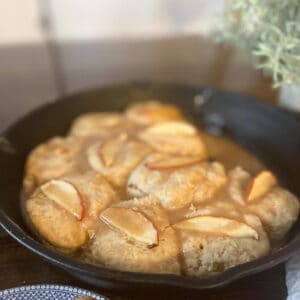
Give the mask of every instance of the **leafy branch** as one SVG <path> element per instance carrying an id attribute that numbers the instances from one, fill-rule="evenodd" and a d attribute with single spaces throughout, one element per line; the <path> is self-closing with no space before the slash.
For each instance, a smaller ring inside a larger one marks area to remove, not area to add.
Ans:
<path id="1" fill-rule="evenodd" d="M 300 83 L 300 0 L 231 0 L 228 6 L 222 16 L 217 28 L 218 36 L 221 40 L 227 42 L 251 52 L 256 59 L 258 68 L 262 69 L 266 73 L 271 75 L 274 83 L 274 87 L 278 87 L 284 84 Z"/>

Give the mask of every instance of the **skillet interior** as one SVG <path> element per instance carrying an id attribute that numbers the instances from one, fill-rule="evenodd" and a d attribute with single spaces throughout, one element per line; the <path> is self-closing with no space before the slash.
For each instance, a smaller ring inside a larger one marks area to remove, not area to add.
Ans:
<path id="1" fill-rule="evenodd" d="M 298 153 L 300 146 L 300 123 L 294 116 L 275 108 L 247 97 L 213 89 L 171 85 L 132 84 L 121 86 L 104 88 L 70 96 L 37 109 L 14 124 L 3 135 L 10 143 L 10 148 L 4 141 L 0 145 L 0 221 L 3 228 L 12 236 L 22 244 L 47 260 L 63 268 L 75 276 L 95 286 L 113 289 L 122 289 L 133 290 L 157 287 L 167 289 L 176 287 L 182 289 L 197 290 L 218 287 L 245 276 L 267 269 L 284 261 L 294 253 L 300 249 L 300 221 L 297 222 L 282 245 L 267 256 L 240 266 L 235 267 L 211 278 L 201 279 L 168 275 L 144 274 L 116 271 L 85 264 L 59 254 L 47 248 L 32 237 L 22 219 L 20 207 L 20 193 L 24 164 L 28 152 L 36 145 L 57 134 L 64 134 L 67 130 L 72 119 L 82 113 L 93 111 L 121 110 L 133 101 L 154 98 L 177 105 L 184 111 L 192 116 L 195 121 L 204 124 L 208 129 L 216 131 L 223 131 L 230 134 L 236 141 L 245 146 L 263 161 L 278 177 L 283 185 L 300 197 L 300 157 Z"/>

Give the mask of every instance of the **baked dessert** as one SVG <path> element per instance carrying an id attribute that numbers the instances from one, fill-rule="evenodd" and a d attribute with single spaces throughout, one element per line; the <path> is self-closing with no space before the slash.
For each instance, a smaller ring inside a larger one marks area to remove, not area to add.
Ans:
<path id="1" fill-rule="evenodd" d="M 81 115 L 75 119 L 72 123 L 69 133 L 72 136 L 84 137 L 91 136 L 97 136 L 98 138 L 102 138 L 109 137 L 122 131 L 124 120 L 120 113 L 102 113 L 96 112 L 94 113 L 88 113 Z"/>
<path id="2" fill-rule="evenodd" d="M 128 176 L 135 167 L 152 149 L 145 144 L 130 138 L 125 132 L 113 138 L 110 138 L 102 142 L 95 143 L 88 148 L 86 152 L 87 157 L 90 167 L 104 176 L 117 188 L 121 190 L 125 185 Z"/>
<path id="3" fill-rule="evenodd" d="M 251 176 L 248 172 L 240 168 L 236 168 L 229 173 L 231 184 L 231 194 L 233 199 L 248 209 L 252 213 L 257 215 L 262 222 L 272 242 L 276 242 L 280 241 L 298 218 L 299 210 L 299 201 L 295 196 L 286 190 L 279 186 L 278 182 L 274 175 L 268 171 L 263 171 L 255 176 Z"/>
<path id="4" fill-rule="evenodd" d="M 138 135 L 140 139 L 152 147 L 158 152 L 163 153 L 176 154 L 186 156 L 196 156 L 200 159 L 205 160 L 207 157 L 206 148 L 199 134 L 199 131 L 192 125 L 182 121 L 169 121 L 167 122 L 161 122 L 153 125 L 146 128 L 142 131 Z"/>
<path id="5" fill-rule="evenodd" d="M 202 202 L 211 198 L 225 185 L 227 178 L 223 166 L 217 162 L 207 162 L 196 156 L 192 157 L 174 156 L 159 153 L 155 153 L 147 156 L 145 160 L 136 167 L 128 178 L 127 187 L 128 194 L 134 197 L 140 197 L 151 194 L 159 199 L 163 207 L 169 210 L 180 209 L 194 203 Z"/>
<path id="6" fill-rule="evenodd" d="M 237 203 L 232 200 L 230 193 L 230 184 L 228 181 L 226 185 L 214 198 L 196 205 L 192 204 L 186 209 L 176 214 L 172 221 L 172 226 L 177 231 L 183 255 L 183 272 L 187 275 L 205 277 L 212 274 L 221 272 L 227 269 L 240 264 L 248 262 L 267 254 L 270 249 L 269 239 L 259 218 Z"/>
<path id="7" fill-rule="evenodd" d="M 186 120 L 176 107 L 154 101 L 132 104 L 125 112 L 88 113 L 78 117 L 72 124 L 69 134 L 65 137 L 55 137 L 36 147 L 29 155 L 25 169 L 23 186 L 26 198 L 22 200 L 26 219 L 30 227 L 42 241 L 58 250 L 90 263 L 114 269 L 150 273 L 166 273 L 202 277 L 207 277 L 268 254 L 273 246 L 278 245 L 298 218 L 299 203 L 296 197 L 280 186 L 276 177 L 248 152 L 230 142 L 223 140 L 219 143 L 207 133 L 203 134 Z M 209 141 L 209 152 L 204 141 Z M 246 166 L 247 171 L 238 166 Z"/>
<path id="8" fill-rule="evenodd" d="M 99 218 L 103 222 L 91 243 L 90 248 L 93 257 L 105 266 L 115 269 L 130 271 L 146 272 L 151 273 L 169 273 L 180 274 L 179 253 L 178 241 L 175 232 L 170 226 L 166 213 L 160 205 L 159 201 L 153 197 L 151 196 L 139 199 L 135 199 L 119 203 L 103 211 Z"/>
<path id="9" fill-rule="evenodd" d="M 49 243 L 65 251 L 73 251 L 81 247 L 88 241 L 88 237 L 94 234 L 97 227 L 98 217 L 102 210 L 118 200 L 118 196 L 107 181 L 100 174 L 90 171 L 86 173 L 70 175 L 48 181 L 39 187 L 29 198 L 25 204 L 25 209 L 30 223 L 41 237 Z"/>
<path id="10" fill-rule="evenodd" d="M 25 195 L 29 195 L 33 192 L 35 188 L 51 179 L 54 179 L 59 177 L 82 169 L 83 167 L 82 161 L 78 159 L 86 141 L 84 139 L 73 137 L 61 137 L 57 136 L 44 143 L 39 145 L 31 151 L 28 157 L 25 168 L 25 174 L 23 183 Z"/>
<path id="11" fill-rule="evenodd" d="M 202 215 L 201 209 L 195 211 L 192 217 L 187 217 L 172 226 L 178 231 L 184 259 L 183 268 L 183 274 L 193 276 L 206 277 L 213 274 L 218 273 L 235 266 L 255 259 L 267 254 L 270 248 L 268 238 L 264 230 L 258 217 L 254 215 L 247 214 L 240 216 L 239 221 L 235 219 L 218 216 L 214 216 L 213 210 L 207 215 Z"/>

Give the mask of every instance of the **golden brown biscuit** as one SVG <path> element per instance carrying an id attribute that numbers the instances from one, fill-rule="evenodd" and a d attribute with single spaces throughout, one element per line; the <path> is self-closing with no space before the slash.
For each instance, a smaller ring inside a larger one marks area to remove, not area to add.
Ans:
<path id="1" fill-rule="evenodd" d="M 182 246 L 182 250 L 184 261 L 183 267 L 185 275 L 204 277 L 218 273 L 237 265 L 248 262 L 267 254 L 270 248 L 267 236 L 258 217 L 250 214 L 243 214 L 237 210 L 235 212 L 235 207 L 229 203 L 225 203 L 219 202 L 217 208 L 214 203 L 209 206 L 200 206 L 182 219 L 173 225 L 179 235 Z M 222 216 L 222 211 L 226 213 Z M 227 215 L 231 213 L 230 217 Z"/>
<path id="2" fill-rule="evenodd" d="M 124 187 L 128 176 L 135 167 L 151 150 L 151 148 L 138 141 L 132 140 L 126 134 L 122 134 L 117 137 L 108 139 L 103 142 L 96 143 L 89 147 L 86 152 L 88 161 L 91 167 L 105 176 L 113 185 L 119 189 Z"/>
<path id="3" fill-rule="evenodd" d="M 70 252 L 75 250 L 87 242 L 88 236 L 87 232 L 81 225 L 79 221 L 74 218 L 70 213 L 51 202 L 41 194 L 36 194 L 34 193 L 30 199 L 26 203 L 26 208 L 29 218 L 29 222 L 33 224 L 35 231 L 45 240 L 56 247 L 60 248 L 64 251 Z"/>
<path id="4" fill-rule="evenodd" d="M 62 138 L 64 137 L 55 137 L 44 143 L 39 145 L 31 151 L 27 160 L 25 170 L 25 175 L 23 184 L 25 193 L 27 195 L 31 194 L 36 187 L 47 181 L 88 167 L 86 163 L 84 168 L 82 160 L 79 157 L 86 142 L 86 140 L 80 138 L 70 137 Z"/>
<path id="5" fill-rule="evenodd" d="M 129 106 L 125 112 L 125 116 L 131 121 L 139 125 L 144 126 L 163 121 L 172 120 L 183 120 L 184 118 L 180 111 L 174 106 L 169 104 L 164 104 L 154 100 L 143 102 L 139 102 Z"/>
<path id="6" fill-rule="evenodd" d="M 178 258 L 179 254 L 178 243 L 173 229 L 169 227 L 168 219 L 158 200 L 152 197 L 146 197 L 141 199 L 136 199 L 120 203 L 102 213 L 101 217 L 104 223 L 95 236 L 90 246 L 90 250 L 93 256 L 99 262 L 107 267 L 120 270 L 153 273 L 169 273 L 180 274 L 180 267 Z M 123 219 L 118 216 L 123 216 Z"/>
<path id="7" fill-rule="evenodd" d="M 226 175 L 223 166 L 218 163 L 203 162 L 195 157 L 187 157 L 171 156 L 164 154 L 155 153 L 147 156 L 147 158 L 136 167 L 129 177 L 127 183 L 127 190 L 130 195 L 136 197 L 140 197 L 144 195 L 152 195 L 158 198 L 165 209 L 177 209 L 185 207 L 194 202 L 198 203 L 206 200 L 214 196 L 220 188 L 224 186 L 226 182 Z"/>
<path id="8" fill-rule="evenodd" d="M 111 112 L 101 112 L 97 113 L 88 113 L 81 115 L 75 119 L 72 123 L 71 128 L 69 134 L 73 136 L 85 137 L 90 136 L 96 136 L 102 138 L 106 138 L 115 134 L 119 133 L 124 130 L 124 121 L 122 115 L 123 114 Z"/>
<path id="9" fill-rule="evenodd" d="M 38 188 L 28 200 L 26 200 L 25 207 L 29 221 L 40 235 L 51 244 L 66 251 L 73 251 L 85 244 L 88 238 L 96 229 L 100 212 L 112 203 L 116 201 L 118 197 L 109 184 L 101 175 L 89 170 L 87 173 L 78 175 L 71 175 L 48 181 Z"/>
<path id="10" fill-rule="evenodd" d="M 261 220 L 269 236 L 272 241 L 277 241 L 283 238 L 284 236 L 290 229 L 297 219 L 299 214 L 299 200 L 293 195 L 289 192 L 279 187 L 275 187 L 273 190 L 260 199 L 251 203 L 247 206 L 250 211 L 258 216 Z"/>
<path id="11" fill-rule="evenodd" d="M 249 199 L 249 187 L 254 188 L 257 186 L 257 180 L 255 186 L 253 184 L 255 178 L 241 168 L 236 168 L 229 173 L 230 182 L 230 190 L 231 196 L 235 201 L 244 206 L 252 213 L 257 215 L 261 220 L 264 227 L 272 241 L 278 241 L 286 234 L 298 217 L 299 211 L 299 200 L 293 195 L 291 193 L 280 187 L 276 184 L 271 186 L 259 197 L 253 199 Z M 263 181 L 263 188 L 265 188 L 267 183 Z"/>
<path id="12" fill-rule="evenodd" d="M 205 146 L 200 136 L 199 131 L 195 127 L 190 124 L 186 122 L 180 121 L 170 121 L 166 122 L 160 122 L 146 128 L 138 134 L 139 138 L 159 152 L 172 154 L 183 155 L 187 155 L 196 156 L 203 160 L 207 159 L 207 151 Z"/>

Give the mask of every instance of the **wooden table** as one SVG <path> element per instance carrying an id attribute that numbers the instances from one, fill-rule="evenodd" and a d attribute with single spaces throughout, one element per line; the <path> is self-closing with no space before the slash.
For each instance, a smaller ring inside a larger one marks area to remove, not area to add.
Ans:
<path id="1" fill-rule="evenodd" d="M 23 99 L 30 99 L 30 92 L 35 95 L 36 105 L 48 99 L 39 99 L 38 95 L 49 96 L 72 92 L 84 88 L 122 81 L 145 80 L 171 82 L 179 82 L 213 86 L 243 93 L 275 103 L 277 95 L 276 91 L 272 90 L 268 79 L 262 77 L 261 73 L 253 68 L 249 59 L 243 56 L 229 48 L 217 46 L 209 40 L 196 37 L 185 37 L 160 40 L 142 41 L 106 41 L 94 43 L 67 43 L 57 45 L 58 65 L 54 79 L 60 84 L 49 83 L 51 76 L 36 76 L 42 72 L 36 65 L 32 64 L 32 72 L 31 77 L 26 64 L 20 64 L 21 59 L 34 61 L 37 51 L 37 45 L 28 45 L 21 47 L 0 50 L 0 57 L 10 58 L 13 53 L 11 60 L 5 64 L 6 68 L 0 70 L 0 99 L 3 122 L 5 125 L 5 117 L 17 116 L 21 107 L 22 114 L 26 109 L 26 103 L 19 101 Z M 0 230 L 0 286 L 0 290 L 25 284 L 37 284 L 46 283 L 67 284 L 89 288 L 93 288 L 74 279 L 67 274 L 46 262 L 17 243 Z M 238 281 L 224 288 L 208 292 L 199 293 L 196 299 L 252 299 L 286 299 L 285 275 L 284 266 L 281 265 L 268 271 Z M 22 81 L 23 94 L 14 92 L 14 78 L 19 79 L 23 70 L 26 75 Z M 123 295 L 115 295 L 106 291 L 98 291 L 110 296 L 114 299 L 132 299 Z M 20 104 L 20 107 L 12 107 L 9 102 L 2 101 L 4 96 Z M 170 295 L 169 299 L 185 298 L 190 300 L 188 296 L 175 294 Z M 52 72 L 52 68 L 43 72 Z M 40 90 L 42 83 L 45 89 Z M 9 62 L 15 67 L 10 68 Z M 30 107 L 34 106 L 31 100 Z"/>

